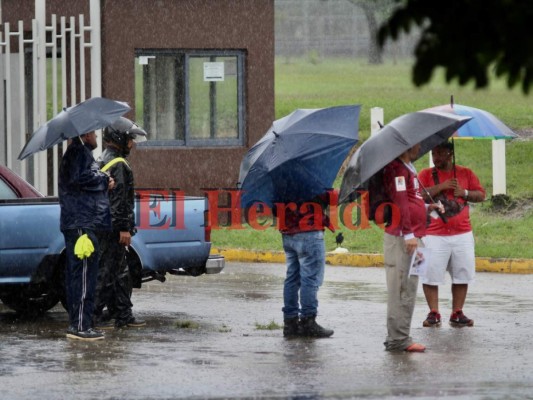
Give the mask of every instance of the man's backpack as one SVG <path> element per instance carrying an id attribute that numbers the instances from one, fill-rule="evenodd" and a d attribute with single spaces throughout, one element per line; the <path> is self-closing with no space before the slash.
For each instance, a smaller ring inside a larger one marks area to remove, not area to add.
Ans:
<path id="1" fill-rule="evenodd" d="M 385 203 L 392 203 L 392 201 L 386 192 L 383 180 L 383 168 L 379 172 L 372 176 L 368 183 L 369 208 L 369 212 L 368 216 L 369 220 L 373 221 L 377 224 L 385 224 L 385 226 L 389 226 L 392 221 L 392 207 Z M 382 212 L 376 213 L 376 211 L 384 204 Z"/>

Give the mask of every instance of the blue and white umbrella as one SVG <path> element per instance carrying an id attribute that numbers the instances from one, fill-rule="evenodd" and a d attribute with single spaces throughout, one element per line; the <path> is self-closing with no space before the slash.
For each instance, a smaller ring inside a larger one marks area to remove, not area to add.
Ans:
<path id="1" fill-rule="evenodd" d="M 437 111 L 451 113 L 457 115 L 473 117 L 470 121 L 459 128 L 452 137 L 455 139 L 512 139 L 518 136 L 514 132 L 495 116 L 489 112 L 484 110 L 468 106 L 458 104 L 454 104 L 452 95 L 450 104 L 433 107 L 425 111 Z"/>

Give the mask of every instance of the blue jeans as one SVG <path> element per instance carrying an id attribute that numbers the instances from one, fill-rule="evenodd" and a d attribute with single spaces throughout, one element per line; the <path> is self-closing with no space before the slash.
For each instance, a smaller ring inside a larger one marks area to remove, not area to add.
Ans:
<path id="1" fill-rule="evenodd" d="M 318 307 L 318 301 L 317 296 L 319 287 L 322 285 L 324 277 L 325 259 L 324 231 L 311 231 L 289 235 L 283 234 L 283 245 L 286 257 L 287 268 L 287 272 L 284 284 L 284 306 L 282 310 L 285 318 L 316 316 Z"/>
<path id="2" fill-rule="evenodd" d="M 83 233 L 87 233 L 94 246 L 95 250 L 91 256 L 82 260 L 77 257 L 74 253 L 75 244 L 82 233 L 82 229 L 63 230 L 66 248 L 66 290 L 69 318 L 70 325 L 79 331 L 85 331 L 92 327 L 92 319 L 94 308 L 94 299 L 98 269 L 99 253 L 98 239 L 93 231 L 87 229 L 83 229 Z"/>

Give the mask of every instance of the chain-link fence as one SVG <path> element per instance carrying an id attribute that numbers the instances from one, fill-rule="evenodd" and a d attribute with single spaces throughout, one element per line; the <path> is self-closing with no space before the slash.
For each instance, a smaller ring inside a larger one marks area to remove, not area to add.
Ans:
<path id="1" fill-rule="evenodd" d="M 304 56 L 312 58 L 335 57 L 369 58 L 370 53 L 377 49 L 372 49 L 368 18 L 362 8 L 347 0 L 275 0 L 275 46 L 276 55 L 281 57 Z M 384 50 L 383 55 L 390 58 L 404 58 L 412 56 L 414 45 L 417 38 L 416 34 L 402 37 L 399 41 L 388 44 Z M 373 14 L 379 25 L 387 15 L 387 10 L 377 8 Z"/>

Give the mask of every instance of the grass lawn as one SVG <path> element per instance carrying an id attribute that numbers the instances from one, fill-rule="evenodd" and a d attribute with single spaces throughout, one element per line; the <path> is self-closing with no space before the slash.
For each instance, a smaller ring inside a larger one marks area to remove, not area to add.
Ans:
<path id="1" fill-rule="evenodd" d="M 487 90 L 475 90 L 472 86 L 460 87 L 456 84 L 446 85 L 442 74 L 437 74 L 432 84 L 421 88 L 413 87 L 410 78 L 410 64 L 406 62 L 371 66 L 363 61 L 342 59 L 324 60 L 316 65 L 298 58 L 288 63 L 280 60 L 276 64 L 275 89 L 276 101 L 276 118 L 280 118 L 298 108 L 319 108 L 345 104 L 361 104 L 360 131 L 360 144 L 370 135 L 370 109 L 375 106 L 384 108 L 385 123 L 403 114 L 447 103 L 453 93 L 456 103 L 484 109 L 494 114 L 523 137 L 506 144 L 507 175 L 507 191 L 512 203 L 496 208 L 491 202 L 492 184 L 492 167 L 491 142 L 484 140 L 456 140 L 456 162 L 474 169 L 487 191 L 487 201 L 471 208 L 471 215 L 476 241 L 477 256 L 513 258 L 533 258 L 533 247 L 525 244 L 533 242 L 533 182 L 531 175 L 533 168 L 533 141 L 525 136 L 533 136 L 533 98 L 525 96 L 518 90 L 508 90 L 503 81 L 495 81 Z M 281 250 L 281 236 L 274 227 L 261 231 L 249 228 L 242 230 L 219 229 L 213 231 L 212 239 L 214 247 L 266 250 Z M 343 245 L 352 252 L 369 253 L 382 253 L 382 230 L 372 224 L 371 229 L 351 230 L 341 226 L 345 239 Z M 334 234 L 327 232 L 326 237 L 327 250 L 333 250 L 335 246 Z M 415 164 L 419 170 L 429 165 L 426 155 Z M 340 175 L 334 186 L 338 188 L 340 184 Z"/>

